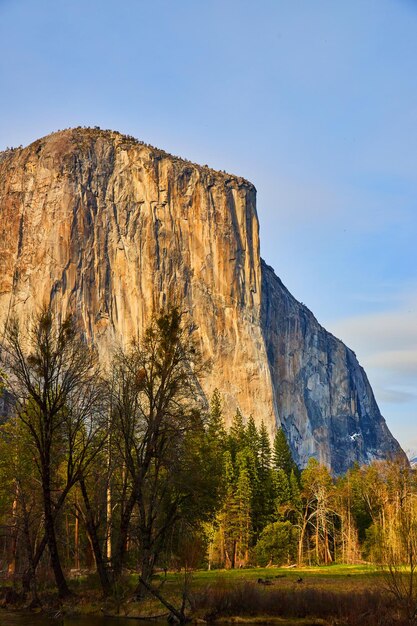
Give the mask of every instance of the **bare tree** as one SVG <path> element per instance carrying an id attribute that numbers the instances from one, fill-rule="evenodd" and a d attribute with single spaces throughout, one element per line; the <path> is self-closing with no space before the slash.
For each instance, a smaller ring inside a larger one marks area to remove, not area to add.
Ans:
<path id="1" fill-rule="evenodd" d="M 85 343 L 77 330 L 74 318 L 70 316 L 60 322 L 50 307 L 45 307 L 22 329 L 17 319 L 11 319 L 6 330 L 1 359 L 7 375 L 7 384 L 13 395 L 16 416 L 26 430 L 41 483 L 45 534 L 31 562 L 31 576 L 47 544 L 59 594 L 62 598 L 70 593 L 61 565 L 56 536 L 56 518 L 70 490 L 76 482 L 84 478 L 90 465 L 106 441 L 105 422 L 102 418 L 104 395 L 95 354 Z"/>
<path id="2" fill-rule="evenodd" d="M 385 524 L 380 524 L 376 527 L 379 532 L 379 552 L 384 574 L 384 579 L 387 589 L 392 593 L 411 624 L 417 624 L 417 482 L 415 473 L 403 459 L 385 463 L 386 479 L 386 486 L 390 496 L 385 500 L 384 510 Z"/>
<path id="3" fill-rule="evenodd" d="M 119 576 L 125 556 L 128 531 L 133 509 L 138 513 L 134 532 L 140 548 L 140 583 L 137 594 L 150 589 L 151 576 L 156 560 L 163 549 L 168 535 L 181 518 L 201 519 L 213 509 L 216 496 L 216 485 L 209 494 L 207 479 L 214 479 L 202 470 L 203 459 L 199 447 L 205 432 L 201 415 L 201 396 L 198 379 L 204 368 L 200 357 L 191 340 L 190 328 L 182 323 L 182 316 L 178 308 L 172 308 L 153 319 L 141 342 L 134 342 L 130 350 L 117 355 L 113 364 L 113 376 L 111 387 L 113 440 L 126 471 L 123 502 L 113 560 L 115 576 Z"/>

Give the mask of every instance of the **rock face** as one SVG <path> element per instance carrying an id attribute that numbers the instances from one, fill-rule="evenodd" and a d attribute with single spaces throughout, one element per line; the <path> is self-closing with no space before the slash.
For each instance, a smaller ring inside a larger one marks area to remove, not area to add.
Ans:
<path id="1" fill-rule="evenodd" d="M 71 130 L 54 134 L 4 158 L 0 166 L 0 328 L 10 308 L 20 318 L 44 302 L 55 301 L 58 311 L 76 311 L 89 339 L 96 343 L 103 356 L 108 355 L 118 341 L 127 341 L 141 332 L 149 322 L 151 313 L 169 299 L 185 303 L 199 329 L 198 338 L 203 354 L 214 363 L 204 386 L 207 396 L 218 386 L 224 394 L 228 413 L 234 413 L 238 404 L 245 415 L 255 411 L 259 420 L 263 419 L 272 434 L 276 414 L 269 368 L 260 324 L 261 286 L 258 225 L 254 187 L 245 180 L 191 164 L 117 134 L 97 131 Z"/>
<path id="2" fill-rule="evenodd" d="M 61 313 L 74 310 L 89 340 L 96 344 L 103 359 L 107 359 L 115 345 L 143 332 L 153 311 L 168 301 L 178 301 L 189 310 L 197 327 L 196 336 L 204 356 L 211 359 L 213 367 L 202 385 L 207 398 L 217 386 L 224 396 L 226 413 L 231 417 L 238 405 L 244 415 L 253 414 L 258 424 L 263 420 L 272 434 L 280 421 L 288 435 L 295 457 L 303 465 L 312 454 L 339 472 L 356 460 L 361 462 L 384 457 L 399 449 L 379 412 L 366 377 L 350 350 L 319 326 L 312 314 L 292 297 L 269 267 L 261 263 L 255 189 L 248 181 L 179 159 L 111 131 L 74 129 L 55 133 L 28 146 L 0 154 L 0 329 L 12 313 L 22 319 L 44 303 L 52 302 Z"/>
<path id="3" fill-rule="evenodd" d="M 356 461 L 364 463 L 398 454 L 400 450 L 381 415 L 365 372 L 358 362 L 354 353 L 319 324 L 312 313 L 291 295 L 271 268 L 262 261 L 262 325 L 280 421 L 291 443 L 295 458 L 303 467 L 310 456 L 314 456 L 338 473 L 344 472 Z"/>

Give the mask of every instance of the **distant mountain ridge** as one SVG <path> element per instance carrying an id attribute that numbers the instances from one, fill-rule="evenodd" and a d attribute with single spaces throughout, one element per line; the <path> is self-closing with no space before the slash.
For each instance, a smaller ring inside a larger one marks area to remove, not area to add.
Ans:
<path id="1" fill-rule="evenodd" d="M 303 467 L 312 455 L 339 474 L 356 461 L 361 463 L 402 453 L 378 409 L 366 375 L 352 351 L 321 327 L 310 311 L 294 299 L 272 269 L 260 259 L 255 187 L 245 179 L 191 163 L 116 132 L 76 128 L 55 133 L 24 147 L 7 151 L 0 155 L 0 325 L 12 310 L 21 320 L 43 302 L 51 302 L 62 312 L 74 310 L 89 341 L 96 343 L 102 359 L 107 359 L 117 341 L 126 341 L 144 330 L 154 309 L 173 299 L 182 301 L 196 322 L 196 337 L 204 356 L 211 359 L 213 367 L 202 384 L 206 399 L 218 387 L 224 399 L 226 417 L 230 420 L 238 406 L 245 416 L 253 415 L 258 425 L 263 420 L 272 436 L 277 424 L 283 424 L 296 461 Z"/>

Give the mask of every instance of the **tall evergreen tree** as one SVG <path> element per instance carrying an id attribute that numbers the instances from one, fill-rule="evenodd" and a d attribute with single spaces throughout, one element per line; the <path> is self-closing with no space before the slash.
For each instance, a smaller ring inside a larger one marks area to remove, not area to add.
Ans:
<path id="1" fill-rule="evenodd" d="M 235 472 L 230 451 L 227 449 L 224 455 L 224 460 L 226 487 L 226 491 L 223 509 L 219 517 L 221 541 L 220 554 L 221 561 L 227 566 L 234 568 L 236 555 L 236 547 L 239 534 L 238 511 L 238 507 L 236 499 L 236 479 Z"/>
<path id="2" fill-rule="evenodd" d="M 273 474 L 271 466 L 272 454 L 269 436 L 264 423 L 262 421 L 259 433 L 259 445 L 257 481 L 257 491 L 254 495 L 255 506 L 253 522 L 253 532 L 255 542 L 265 526 L 274 520 L 275 496 Z"/>
<path id="3" fill-rule="evenodd" d="M 242 452 L 238 453 L 237 464 L 238 476 L 236 486 L 236 495 L 235 495 L 237 519 L 237 541 L 235 554 L 239 561 L 247 563 L 250 544 L 251 532 L 251 484 L 249 472 L 247 464 L 247 456 L 243 450 Z"/>
<path id="4" fill-rule="evenodd" d="M 270 440 L 266 427 L 263 421 L 262 421 L 259 433 L 259 463 L 260 477 L 261 479 L 265 478 L 269 475 L 269 471 L 271 467 L 272 458 L 272 454 Z"/>
<path id="5" fill-rule="evenodd" d="M 250 415 L 245 431 L 245 442 L 247 446 L 253 453 L 255 459 L 258 459 L 260 451 L 260 440 L 259 435 L 254 419 L 252 415 Z"/>
<path id="6" fill-rule="evenodd" d="M 213 393 L 210 403 L 210 409 L 207 422 L 207 433 L 214 436 L 219 439 L 221 438 L 225 439 L 225 432 L 221 396 L 219 390 L 216 388 Z"/>
<path id="7" fill-rule="evenodd" d="M 290 496 L 291 502 L 295 505 L 293 506 L 301 507 L 302 505 L 301 492 L 298 478 L 294 470 L 292 470 L 289 478 Z"/>
<path id="8" fill-rule="evenodd" d="M 283 429 L 279 428 L 275 435 L 273 447 L 273 465 L 275 469 L 282 469 L 289 480 L 292 470 L 298 478 L 300 474 L 298 468 L 295 463 Z"/>
<path id="9" fill-rule="evenodd" d="M 287 512 L 288 506 L 291 501 L 291 494 L 290 481 L 282 468 L 273 471 L 274 492 L 275 500 L 275 511 L 278 518 L 284 518 Z M 293 477 L 294 473 L 292 473 Z"/>
<path id="10" fill-rule="evenodd" d="M 246 432 L 243 415 L 238 407 L 236 413 L 233 419 L 232 424 L 230 428 L 228 439 L 228 447 L 230 451 L 232 458 L 232 462 L 235 463 L 238 451 L 244 448 L 246 444 Z"/>
<path id="11" fill-rule="evenodd" d="M 223 455 L 226 449 L 227 441 L 226 432 L 224 424 L 221 397 L 218 388 L 214 390 L 210 403 L 210 408 L 207 419 L 206 426 L 206 439 L 208 444 L 212 446 L 214 451 L 218 452 L 219 460 L 223 465 Z"/>
<path id="12" fill-rule="evenodd" d="M 210 410 L 207 419 L 205 431 L 205 451 L 204 453 L 207 469 L 213 476 L 214 481 L 219 484 L 219 491 L 218 512 L 214 519 L 206 525 L 205 530 L 208 543 L 208 565 L 210 570 L 213 560 L 213 556 L 217 546 L 220 561 L 223 565 L 224 559 L 224 510 L 225 504 L 230 498 L 230 492 L 233 482 L 233 469 L 229 450 L 226 454 L 227 440 L 223 417 L 221 397 L 218 388 L 214 390 L 210 403 Z"/>

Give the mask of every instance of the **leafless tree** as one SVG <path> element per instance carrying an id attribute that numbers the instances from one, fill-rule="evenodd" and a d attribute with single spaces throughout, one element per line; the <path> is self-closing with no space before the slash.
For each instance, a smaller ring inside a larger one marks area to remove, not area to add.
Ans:
<path id="1" fill-rule="evenodd" d="M 72 316 L 60 320 L 48 306 L 32 317 L 23 329 L 16 318 L 11 319 L 5 331 L 1 355 L 2 364 L 7 376 L 7 385 L 14 397 L 14 411 L 27 433 L 41 484 L 45 534 L 33 558 L 28 576 L 32 576 L 46 546 L 48 547 L 59 595 L 63 597 L 70 593 L 61 565 L 56 536 L 56 519 L 71 488 L 87 474 L 90 465 L 106 441 L 104 410 L 105 398 L 96 356 L 83 339 Z"/>

